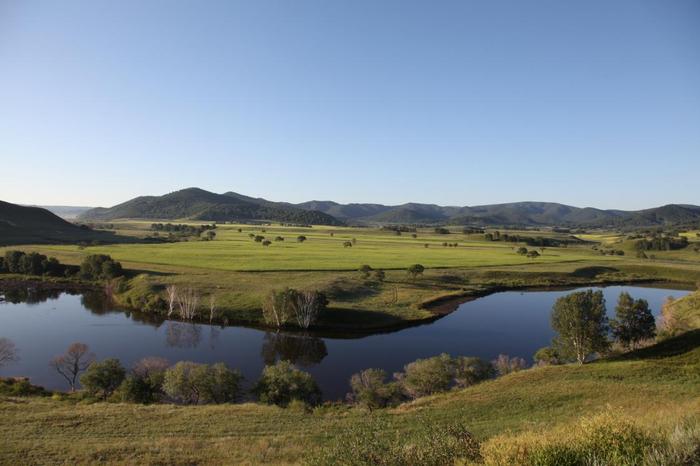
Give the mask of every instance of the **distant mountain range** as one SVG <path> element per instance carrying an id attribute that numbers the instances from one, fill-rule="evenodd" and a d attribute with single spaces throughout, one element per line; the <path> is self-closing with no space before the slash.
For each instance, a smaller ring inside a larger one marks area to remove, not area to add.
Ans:
<path id="1" fill-rule="evenodd" d="M 114 240 L 114 235 L 110 233 L 94 231 L 71 223 L 43 208 L 23 206 L 0 201 L 0 245 L 27 244 L 41 244 L 68 243 L 99 240 L 106 241 Z"/>
<path id="2" fill-rule="evenodd" d="M 393 206 L 369 203 L 340 204 L 332 201 L 311 201 L 298 204 L 271 201 L 261 198 L 254 198 L 231 192 L 217 194 L 197 188 L 188 188 L 161 196 L 147 196 L 139 197 L 110 208 L 97 208 L 89 210 L 78 216 L 82 220 L 111 220 L 123 218 L 172 220 L 183 219 L 210 221 L 240 221 L 261 220 L 294 223 L 332 225 L 353 224 L 441 224 L 495 226 L 558 226 L 581 227 L 635 227 L 692 224 L 700 224 L 700 207 L 693 205 L 672 204 L 639 211 L 606 210 L 587 207 L 583 208 L 548 202 L 522 202 L 476 206 L 442 206 L 431 204 L 410 203 Z"/>

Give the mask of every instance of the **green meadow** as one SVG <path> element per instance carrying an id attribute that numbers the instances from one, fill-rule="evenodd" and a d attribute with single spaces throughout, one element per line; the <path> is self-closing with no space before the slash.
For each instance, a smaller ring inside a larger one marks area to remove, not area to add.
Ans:
<path id="1" fill-rule="evenodd" d="M 328 330 L 368 330 L 399 326 L 434 318 L 435 305 L 440 304 L 439 312 L 450 311 L 443 303 L 467 299 L 501 289 L 531 287 L 569 286 L 638 281 L 671 281 L 693 285 L 700 279 L 700 254 L 694 250 L 700 238 L 690 236 L 690 246 L 682 250 L 655 252 L 653 259 L 638 259 L 631 240 L 618 233 L 601 231 L 578 236 L 586 242 L 565 247 L 527 247 L 540 255 L 530 258 L 516 252 L 527 244 L 486 240 L 484 234 L 463 234 L 461 227 L 452 227 L 449 234 L 439 234 L 428 227 L 400 234 L 379 228 L 219 224 L 214 241 L 205 241 L 195 236 L 180 242 L 121 243 L 106 245 L 30 245 L 20 247 L 26 251 L 37 251 L 69 264 L 79 264 L 86 255 L 106 253 L 123 264 L 130 274 L 128 290 L 117 297 L 121 304 L 139 309 L 153 296 L 162 296 L 168 284 L 195 289 L 204 298 L 213 296 L 223 321 L 261 325 L 261 302 L 270 291 L 288 287 L 323 291 L 330 300 L 328 311 L 317 324 Z M 112 222 L 110 232 L 137 239 L 152 236 L 151 221 L 132 221 Z M 513 235 L 571 240 L 572 235 L 545 230 L 501 231 Z M 364 264 L 386 271 L 384 280 L 363 276 L 357 271 Z M 419 277 L 409 277 L 405 269 L 413 264 L 422 264 L 426 271 Z M 623 250 L 624 255 L 601 254 L 601 250 Z M 263 236 L 271 243 L 266 246 L 249 236 Z M 300 236 L 307 238 L 302 243 L 296 239 Z"/>

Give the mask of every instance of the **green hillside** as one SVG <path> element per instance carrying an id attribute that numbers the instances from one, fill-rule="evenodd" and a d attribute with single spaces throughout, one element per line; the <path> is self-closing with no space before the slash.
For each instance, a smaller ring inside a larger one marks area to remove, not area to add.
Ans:
<path id="1" fill-rule="evenodd" d="M 0 201 L 0 245 L 5 246 L 19 244 L 39 244 L 72 243 L 83 241 L 109 241 L 114 239 L 112 234 L 104 232 L 98 232 L 70 223 L 45 209 L 37 207 L 27 207 Z"/>
<path id="2" fill-rule="evenodd" d="M 197 188 L 188 188 L 161 196 L 145 196 L 136 198 L 110 208 L 98 208 L 90 210 L 79 216 L 84 220 L 143 219 L 184 219 L 208 221 L 273 221 L 291 223 L 329 225 L 341 225 L 341 222 L 329 215 L 318 211 L 306 210 L 281 203 L 276 203 L 260 199 L 255 199 L 233 193 L 217 194 Z"/>

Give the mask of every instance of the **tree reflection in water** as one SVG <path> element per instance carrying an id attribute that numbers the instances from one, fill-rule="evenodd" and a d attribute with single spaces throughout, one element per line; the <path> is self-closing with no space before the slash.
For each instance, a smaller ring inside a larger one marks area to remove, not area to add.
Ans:
<path id="1" fill-rule="evenodd" d="M 195 348 L 201 343 L 201 327 L 191 323 L 185 323 L 170 321 L 166 322 L 166 343 L 169 347 L 184 348 Z"/>
<path id="2" fill-rule="evenodd" d="M 326 346 L 323 339 L 305 334 L 292 334 L 277 332 L 266 332 L 264 338 L 261 352 L 264 361 L 267 366 L 273 364 L 278 360 L 286 360 L 299 365 L 307 367 L 320 363 L 328 354 Z"/>
<path id="3" fill-rule="evenodd" d="M 50 299 L 56 299 L 66 291 L 60 290 L 48 290 L 32 288 L 15 288 L 2 291 L 0 291 L 0 303 L 5 302 L 13 304 L 27 303 L 28 304 L 38 304 L 46 301 Z"/>

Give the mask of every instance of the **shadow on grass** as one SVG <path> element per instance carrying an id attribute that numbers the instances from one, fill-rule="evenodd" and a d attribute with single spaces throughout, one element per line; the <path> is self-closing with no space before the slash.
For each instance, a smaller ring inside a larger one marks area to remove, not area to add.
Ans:
<path id="1" fill-rule="evenodd" d="M 667 339 L 649 347 L 633 351 L 608 359 L 610 361 L 624 361 L 648 359 L 662 359 L 681 355 L 692 351 L 700 347 L 700 329 L 686 332 L 678 336 Z"/>
<path id="2" fill-rule="evenodd" d="M 592 266 L 590 267 L 585 267 L 576 269 L 572 274 L 573 276 L 583 278 L 587 278 L 591 279 L 603 274 L 610 273 L 615 273 L 620 271 L 615 268 L 611 267 L 599 266 Z"/>

